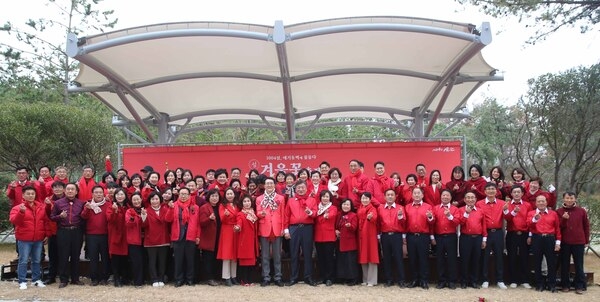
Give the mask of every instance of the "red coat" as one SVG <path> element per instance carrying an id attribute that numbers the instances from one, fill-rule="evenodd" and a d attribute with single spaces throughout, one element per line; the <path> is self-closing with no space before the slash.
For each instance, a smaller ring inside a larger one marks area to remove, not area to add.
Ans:
<path id="1" fill-rule="evenodd" d="M 336 237 L 335 230 L 337 218 L 338 213 L 337 208 L 332 205 L 320 215 L 317 216 L 315 220 L 314 235 L 314 242 L 336 242 Z M 329 216 L 325 219 L 325 213 Z"/>
<path id="2" fill-rule="evenodd" d="M 122 207 L 118 207 L 116 211 L 112 208 L 107 209 L 106 214 L 108 222 L 108 232 L 109 250 L 109 254 L 114 255 L 128 255 L 128 246 L 126 238 L 125 215 L 127 209 L 126 205 Z"/>
<path id="3" fill-rule="evenodd" d="M 7 187 L 6 194 L 9 199 L 11 202 L 11 209 L 21 203 L 23 199 L 22 196 L 22 188 L 26 186 L 30 186 L 33 184 L 28 180 L 21 184 L 17 181 L 14 181 L 10 183 Z M 40 192 L 36 192 L 36 196 L 38 196 Z"/>
<path id="4" fill-rule="evenodd" d="M 275 199 L 275 203 L 278 204 L 277 208 L 274 210 L 269 207 L 263 208 L 262 203 L 264 199 L 264 195 L 258 196 L 256 202 L 257 216 L 259 220 L 258 223 L 258 236 L 265 237 L 269 237 L 272 235 L 277 237 L 282 236 L 284 228 L 284 211 L 286 206 L 284 196 L 276 194 Z M 264 217 L 262 216 L 263 210 L 265 215 Z"/>
<path id="5" fill-rule="evenodd" d="M 556 206 L 556 190 L 552 193 L 546 191 L 542 191 L 541 189 L 536 191 L 536 192 L 532 194 L 529 190 L 526 190 L 524 195 L 522 199 L 529 202 L 531 205 L 532 210 L 537 208 L 536 203 L 536 198 L 541 195 L 546 197 L 547 203 L 547 207 L 554 209 Z"/>
<path id="6" fill-rule="evenodd" d="M 358 223 L 358 261 L 360 264 L 375 263 L 379 263 L 378 238 L 377 240 L 378 228 L 378 217 L 377 210 L 371 203 L 365 206 L 361 204 L 357 211 Z M 368 221 L 367 217 L 369 213 L 373 214 L 372 218 Z"/>
<path id="7" fill-rule="evenodd" d="M 163 204 L 161 205 L 157 214 L 155 210 L 150 206 L 146 208 L 147 214 L 147 218 L 142 224 L 144 231 L 144 247 L 166 246 L 170 244 L 170 224 L 166 220 L 166 216 L 169 211 L 169 207 Z"/>
<path id="8" fill-rule="evenodd" d="M 78 199 L 82 200 L 84 202 L 90 201 L 92 198 L 92 188 L 97 185 L 96 184 L 95 179 L 91 178 L 87 180 L 86 179 L 82 177 L 78 182 L 79 193 L 78 194 Z"/>
<path id="9" fill-rule="evenodd" d="M 466 192 L 470 191 L 474 191 L 475 194 L 477 198 L 477 200 L 485 199 L 486 196 L 485 191 L 485 186 L 487 183 L 486 179 L 482 177 L 479 177 L 479 178 L 475 180 L 471 179 L 467 180 L 465 183 Z M 475 190 L 472 189 L 473 186 L 475 186 Z"/>
<path id="10" fill-rule="evenodd" d="M 94 211 L 85 207 L 84 208 L 81 214 L 81 217 L 86 220 L 86 234 L 100 235 L 104 235 L 108 234 L 108 222 L 106 214 L 107 210 L 112 207 L 112 202 L 107 201 L 100 207 L 101 211 L 97 215 Z"/>
<path id="11" fill-rule="evenodd" d="M 125 216 L 126 234 L 127 243 L 130 245 L 142 245 L 142 220 L 141 215 L 136 212 L 135 208 L 129 208 L 126 212 Z"/>
<path id="12" fill-rule="evenodd" d="M 316 187 L 316 192 L 315 190 L 315 186 L 312 182 L 308 182 L 310 183 L 307 183 L 307 191 L 310 197 L 312 197 L 316 199 L 317 200 L 319 200 L 320 196 L 320 193 L 325 190 L 328 190 L 328 187 L 320 182 L 319 183 Z"/>
<path id="13" fill-rule="evenodd" d="M 15 239 L 22 241 L 42 241 L 48 236 L 50 236 L 50 231 L 48 228 L 49 219 L 46 214 L 44 204 L 34 201 L 32 206 L 27 201 L 22 201 L 26 208 L 24 214 L 20 210 L 20 204 L 12 208 L 10 212 L 10 221 L 15 227 Z"/>
<path id="14" fill-rule="evenodd" d="M 412 197 L 413 191 L 416 186 L 410 186 L 407 184 L 405 184 L 402 188 L 402 193 L 403 205 L 407 205 L 413 202 L 413 198 Z"/>
<path id="15" fill-rule="evenodd" d="M 358 224 L 358 216 L 353 212 L 349 212 L 347 213 L 342 213 L 339 216 L 336 229 L 340 232 L 340 237 L 339 246 L 340 252 L 354 251 L 358 249 L 358 240 L 357 236 Z M 345 225 L 350 222 L 350 227 Z"/>
<path id="16" fill-rule="evenodd" d="M 238 237 L 237 257 L 239 261 L 239 265 L 244 266 L 255 266 L 257 257 L 259 254 L 259 249 L 257 233 L 257 221 L 253 222 L 247 218 L 247 215 L 241 211 L 237 213 L 236 221 L 237 220 L 236 224 L 240 227 L 240 231 Z"/>
<path id="17" fill-rule="evenodd" d="M 214 252 L 216 248 L 218 243 L 217 224 L 216 219 L 212 220 L 208 217 L 212 214 L 219 215 L 219 213 L 215 213 L 211 204 L 210 203 L 206 203 L 199 208 L 199 222 L 201 230 L 201 237 L 200 241 L 199 248 L 203 250 L 213 251 Z"/>
<path id="18" fill-rule="evenodd" d="M 362 203 L 360 201 L 362 193 L 367 192 L 370 186 L 369 178 L 365 175 L 359 170 L 354 174 L 349 175 L 344 178 L 345 188 L 346 188 L 346 192 L 345 196 L 352 200 L 354 207 L 358 209 Z M 358 190 L 355 194 L 354 189 Z"/>
<path id="19" fill-rule="evenodd" d="M 373 198 L 377 200 L 380 204 L 384 204 L 386 202 L 385 197 L 385 191 L 389 189 L 394 189 L 395 184 L 394 179 L 384 175 L 382 176 L 377 176 L 377 175 L 371 178 L 371 183 Z"/>
<path id="20" fill-rule="evenodd" d="M 221 220 L 221 229 L 218 246 L 217 259 L 228 260 L 236 260 L 238 257 L 237 253 L 238 243 L 238 233 L 234 232 L 234 227 L 237 223 L 237 217 L 238 209 L 232 204 L 229 203 L 225 205 L 220 203 L 219 209 L 219 213 Z M 226 208 L 230 213 L 227 217 L 225 213 Z"/>
<path id="21" fill-rule="evenodd" d="M 174 208 L 168 210 L 166 217 L 166 221 L 171 223 L 171 241 L 178 241 L 180 236 L 180 211 L 184 205 L 187 207 L 189 214 L 188 227 L 185 239 L 187 241 L 192 241 L 194 242 L 201 237 L 201 231 L 199 221 L 199 207 L 195 204 L 189 200 L 184 204 L 178 201 L 174 203 Z"/>
<path id="22" fill-rule="evenodd" d="M 435 191 L 432 185 L 427 185 L 424 189 L 424 202 L 425 202 L 433 206 L 440 205 L 441 203 L 441 190 L 445 189 L 443 184 L 442 183 L 440 188 L 435 187 Z"/>
<path id="23" fill-rule="evenodd" d="M 295 224 L 314 224 L 314 219 L 317 214 L 317 203 L 315 199 L 311 197 L 297 195 L 293 198 L 290 198 L 286 203 L 284 214 L 284 229 L 288 229 L 290 225 Z M 306 213 L 305 208 L 309 208 L 312 213 L 310 215 Z"/>
<path id="24" fill-rule="evenodd" d="M 450 190 L 452 193 L 453 201 L 459 202 L 457 207 L 461 207 L 465 206 L 464 199 L 464 194 L 465 196 L 467 190 L 466 183 L 464 180 L 452 180 L 447 183 L 446 184 L 446 189 Z"/>

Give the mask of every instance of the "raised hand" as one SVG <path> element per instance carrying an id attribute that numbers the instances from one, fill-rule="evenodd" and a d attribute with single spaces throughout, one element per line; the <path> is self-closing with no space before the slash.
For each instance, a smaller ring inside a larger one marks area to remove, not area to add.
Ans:
<path id="1" fill-rule="evenodd" d="M 563 219 L 569 219 L 570 217 L 568 213 L 569 212 L 565 212 L 562 216 Z"/>
<path id="2" fill-rule="evenodd" d="M 21 213 L 25 213 L 26 209 L 26 208 L 25 204 L 21 203 L 19 207 L 19 209 Z"/>

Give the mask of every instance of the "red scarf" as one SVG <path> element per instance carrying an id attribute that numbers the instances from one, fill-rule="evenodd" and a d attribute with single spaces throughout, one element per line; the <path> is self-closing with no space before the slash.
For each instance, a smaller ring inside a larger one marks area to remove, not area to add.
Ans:
<path id="1" fill-rule="evenodd" d="M 190 216 L 189 209 L 191 203 L 190 201 L 186 202 L 182 202 L 179 200 L 176 201 L 178 207 L 182 209 L 182 216 L 181 216 L 183 225 L 184 224 L 187 224 Z"/>
<path id="2" fill-rule="evenodd" d="M 359 168 L 356 173 L 351 173 L 352 179 L 351 177 L 352 184 L 352 188 L 358 188 L 359 184 L 358 182 L 358 178 L 362 175 L 362 172 Z"/>

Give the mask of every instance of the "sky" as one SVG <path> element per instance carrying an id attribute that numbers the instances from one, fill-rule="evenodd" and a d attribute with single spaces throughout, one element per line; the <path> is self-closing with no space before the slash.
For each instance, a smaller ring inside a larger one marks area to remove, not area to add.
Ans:
<path id="1" fill-rule="evenodd" d="M 360 16 L 404 16 L 428 18 L 459 22 L 470 23 L 480 26 L 483 22 L 490 22 L 493 33 L 493 42 L 482 50 L 485 60 L 504 75 L 504 82 L 491 82 L 483 86 L 471 97 L 470 105 L 480 102 L 486 97 L 495 96 L 503 104 L 514 104 L 520 96 L 527 92 L 527 80 L 549 72 L 558 72 L 582 65 L 590 65 L 600 62 L 600 31 L 596 29 L 582 35 L 577 28 L 565 28 L 551 35 L 547 40 L 531 45 L 525 43 L 533 33 L 534 29 L 528 29 L 515 18 L 496 19 L 480 12 L 475 6 L 463 6 L 452 0 L 368 0 L 305 0 L 301 1 L 271 0 L 219 0 L 215 1 L 193 0 L 150 1 L 144 0 L 103 0 L 98 8 L 115 9 L 114 15 L 119 18 L 115 29 L 119 29 L 159 23 L 190 21 L 219 21 L 273 25 L 276 20 L 282 20 L 284 24 L 289 24 L 333 18 Z M 16 24 L 36 15 L 48 18 L 53 15 L 59 17 L 55 7 L 47 6 L 46 0 L 21 0 L 11 2 L 12 6 L 4 6 L 0 14 L 0 24 L 8 20 Z M 92 35 L 96 32 L 90 32 L 83 35 Z"/>

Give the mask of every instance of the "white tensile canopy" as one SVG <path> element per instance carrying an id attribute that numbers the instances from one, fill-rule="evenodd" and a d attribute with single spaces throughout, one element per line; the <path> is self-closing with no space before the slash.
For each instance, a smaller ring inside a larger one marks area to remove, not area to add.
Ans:
<path id="1" fill-rule="evenodd" d="M 67 53 L 81 63 L 79 74 L 69 91 L 91 93 L 111 108 L 118 117 L 115 124 L 124 125 L 138 123 L 150 142 L 171 143 L 181 133 L 219 127 L 253 127 L 281 130 L 287 135 L 282 140 L 295 141 L 298 135 L 316 127 L 355 123 L 400 128 L 413 138 L 431 136 L 433 126 L 438 118 L 465 118 L 461 109 L 475 90 L 487 81 L 503 80 L 482 58 L 481 49 L 491 42 L 490 26 L 486 22 L 479 28 L 470 24 L 406 17 L 354 17 L 303 23 L 286 26 L 279 20 L 272 26 L 218 22 L 193 22 L 150 25 L 80 38 L 73 34 L 68 36 Z M 153 136 L 148 125 L 158 126 L 158 137 Z M 356 121 L 331 118 L 357 118 L 367 118 Z"/>

